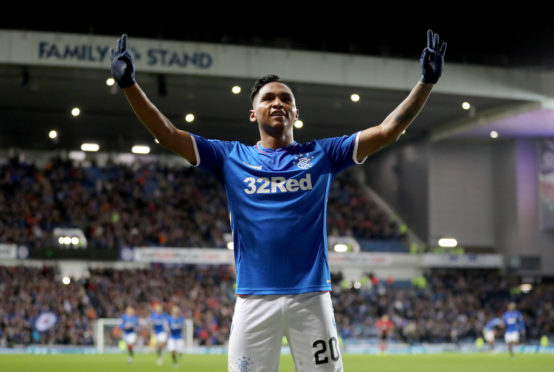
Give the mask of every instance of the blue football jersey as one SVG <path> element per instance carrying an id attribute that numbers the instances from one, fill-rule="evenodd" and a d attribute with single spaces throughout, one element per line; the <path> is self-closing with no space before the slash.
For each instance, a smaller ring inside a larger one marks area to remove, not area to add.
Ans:
<path id="1" fill-rule="evenodd" d="M 499 318 L 495 317 L 487 322 L 484 328 L 486 330 L 492 330 L 500 324 L 501 322 Z"/>
<path id="2" fill-rule="evenodd" d="M 167 318 L 168 316 L 166 313 L 162 312 L 162 313 L 153 312 L 150 316 L 150 321 L 153 327 L 154 334 L 158 334 L 166 331 L 165 326 L 167 322 Z"/>
<path id="3" fill-rule="evenodd" d="M 330 274 L 328 260 L 326 222 L 327 201 L 331 183 L 336 174 L 357 162 L 356 157 L 359 133 L 348 136 L 322 139 L 304 143 L 294 142 L 288 146 L 276 149 L 263 148 L 260 141 L 256 146 L 248 146 L 238 142 L 209 140 L 193 134 L 197 166 L 213 174 L 223 183 L 227 195 L 234 246 L 234 254 L 237 277 L 237 294 L 293 294 L 331 290 Z"/>
<path id="4" fill-rule="evenodd" d="M 170 331 L 170 338 L 177 339 L 183 339 L 183 331 L 185 320 L 186 319 L 182 316 L 175 317 L 173 316 L 168 316 L 167 319 Z"/>
<path id="5" fill-rule="evenodd" d="M 126 334 L 132 333 L 136 331 L 136 328 L 138 328 L 138 318 L 136 314 L 132 316 L 129 316 L 125 314 L 121 317 L 120 327 L 124 332 Z"/>
<path id="6" fill-rule="evenodd" d="M 502 320 L 506 328 L 505 332 L 509 333 L 510 332 L 520 332 L 525 331 L 525 328 L 523 318 L 521 314 L 518 310 L 513 311 L 506 311 L 503 316 Z"/>

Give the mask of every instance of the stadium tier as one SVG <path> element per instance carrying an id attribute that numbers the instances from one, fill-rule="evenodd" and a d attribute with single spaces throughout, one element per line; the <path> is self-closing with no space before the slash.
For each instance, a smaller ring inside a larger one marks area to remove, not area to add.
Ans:
<path id="1" fill-rule="evenodd" d="M 43 167 L 14 158 L 0 163 L 0 243 L 24 245 L 30 248 L 45 248 L 59 245 L 54 233 L 55 228 L 80 228 L 84 233 L 89 248 L 114 250 L 124 247 L 151 246 L 225 248 L 227 244 L 224 235 L 230 233 L 229 220 L 224 189 L 214 177 L 200 170 L 188 167 L 170 168 L 156 163 L 127 165 L 111 163 L 101 166 L 91 163 L 86 165 L 58 158 L 52 159 Z M 398 224 L 394 222 L 380 209 L 354 180 L 342 175 L 333 183 L 329 198 L 327 223 L 330 236 L 351 236 L 365 240 L 374 240 L 373 250 L 378 249 L 381 241 L 386 249 L 391 245 L 398 251 L 407 251 Z"/>
<path id="2" fill-rule="evenodd" d="M 0 266 L 0 298 L 4 299 L 0 311 L 0 347 L 36 344 L 94 345 L 94 321 L 100 318 L 119 318 L 129 304 L 134 306 L 140 318 L 147 318 L 152 311 L 152 304 L 159 301 L 167 312 L 171 305 L 179 305 L 185 316 L 194 322 L 194 341 L 196 345 L 224 345 L 228 339 L 235 299 L 234 290 L 235 275 L 232 267 L 199 265 L 174 266 L 153 265 L 148 269 L 91 269 L 89 277 L 63 284 L 55 267 Z M 472 342 L 479 337 L 486 321 L 502 313 L 511 299 L 517 299 L 526 324 L 528 341 L 537 342 L 542 335 L 554 336 L 554 284 L 538 284 L 529 294 L 515 293 L 498 271 L 466 271 L 452 270 L 447 272 L 435 271 L 427 275 L 423 285 L 398 286 L 393 283 L 370 280 L 358 288 L 346 287 L 340 274 L 333 274 L 333 301 L 339 333 L 345 341 L 355 339 L 376 343 L 378 336 L 376 322 L 382 314 L 389 314 L 394 325 L 392 339 L 399 342 L 411 343 L 424 342 Z M 148 330 L 144 329 L 142 339 L 148 342 Z"/>

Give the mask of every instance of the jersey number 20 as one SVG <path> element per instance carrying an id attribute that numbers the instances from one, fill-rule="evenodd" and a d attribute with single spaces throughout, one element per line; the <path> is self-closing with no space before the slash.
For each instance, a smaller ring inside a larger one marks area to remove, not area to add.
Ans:
<path id="1" fill-rule="evenodd" d="M 327 350 L 327 343 L 323 340 L 317 340 L 313 343 L 313 347 L 317 350 L 314 355 L 316 365 L 328 363 L 329 361 Z M 339 358 L 339 353 L 338 349 L 337 340 L 335 337 L 331 337 L 328 342 L 329 352 L 331 359 L 336 362 Z"/>

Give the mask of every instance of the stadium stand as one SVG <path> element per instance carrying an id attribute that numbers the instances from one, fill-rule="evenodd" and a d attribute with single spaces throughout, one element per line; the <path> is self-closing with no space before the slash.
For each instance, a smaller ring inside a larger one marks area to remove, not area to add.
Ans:
<path id="1" fill-rule="evenodd" d="M 13 158 L 0 164 L 0 213 L 3 217 L 0 221 L 0 242 L 24 245 L 30 248 L 41 248 L 56 245 L 51 233 L 55 227 L 77 227 L 84 231 L 90 248 L 117 249 L 124 247 L 149 246 L 223 248 L 227 245 L 223 235 L 230 232 L 225 192 L 215 177 L 194 168 L 171 168 L 154 163 L 126 165 L 111 163 L 101 167 L 93 163 L 87 166 L 58 158 L 51 159 L 43 169 L 32 163 Z M 328 216 L 328 231 L 331 236 L 352 236 L 366 241 L 373 240 L 370 250 L 379 250 L 379 241 L 384 242 L 383 251 L 406 251 L 398 225 L 376 206 L 356 182 L 342 175 L 333 184 L 329 199 Z"/>
<path id="2" fill-rule="evenodd" d="M 381 314 L 389 314 L 395 325 L 394 335 L 396 340 L 409 343 L 422 342 L 450 342 L 471 341 L 480 336 L 485 323 L 493 317 L 501 315 L 510 299 L 519 298 L 519 308 L 522 312 L 528 329 L 528 338 L 536 340 L 543 334 L 552 334 L 554 330 L 554 310 L 553 306 L 554 288 L 552 284 L 539 285 L 535 290 L 528 294 L 516 294 L 503 276 L 498 271 L 449 270 L 451 271 L 435 271 L 426 276 L 427 286 L 395 289 L 384 282 L 370 288 L 352 289 L 344 289 L 341 285 L 341 276 L 335 276 L 333 290 L 337 325 L 341 330 L 343 337 L 365 338 L 376 337 L 375 323 Z"/>
<path id="3" fill-rule="evenodd" d="M 149 315 L 153 301 L 162 302 L 166 308 L 175 303 L 184 310 L 184 315 L 194 320 L 194 341 L 199 345 L 224 345 L 228 338 L 234 303 L 234 274 L 233 267 L 197 265 L 174 266 L 152 265 L 150 269 L 91 269 L 89 277 L 73 281 L 68 285 L 62 284 L 55 267 L 0 266 L 0 297 L 4 299 L 0 312 L 0 347 L 35 344 L 93 345 L 93 320 L 102 317 L 119 317 L 129 303 L 134 305 L 140 317 L 145 318 Z M 337 325 L 343 339 L 361 339 L 377 342 L 376 320 L 384 313 L 389 314 L 395 325 L 393 337 L 396 341 L 411 343 L 422 342 L 473 342 L 489 318 L 504 311 L 509 300 L 517 298 L 526 323 L 528 340 L 537 340 L 543 335 L 554 336 L 554 284 L 539 284 L 528 294 L 515 294 L 505 278 L 497 271 L 452 270 L 431 272 L 426 277 L 427 285 L 406 287 L 392 285 L 386 282 L 365 285 L 358 289 L 342 286 L 343 279 L 340 274 L 333 274 L 333 299 Z M 45 312 L 53 312 L 57 320 L 54 326 L 43 332 L 36 331 L 37 316 Z"/>

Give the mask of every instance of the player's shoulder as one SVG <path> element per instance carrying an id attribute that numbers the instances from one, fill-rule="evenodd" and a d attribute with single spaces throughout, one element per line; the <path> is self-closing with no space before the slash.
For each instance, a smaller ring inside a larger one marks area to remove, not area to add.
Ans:
<path id="1" fill-rule="evenodd" d="M 206 137 L 196 134 L 192 133 L 188 133 L 196 140 L 199 140 L 206 141 L 213 144 L 218 144 L 226 146 L 231 146 L 244 145 L 242 142 L 234 140 L 230 140 L 211 138 Z"/>
<path id="2" fill-rule="evenodd" d="M 319 146 L 325 149 L 326 148 L 340 147 L 340 146 L 345 144 L 351 142 L 353 143 L 356 137 L 360 132 L 356 132 L 351 134 L 346 134 L 337 136 L 321 138 L 312 140 L 315 145 Z"/>
<path id="3" fill-rule="evenodd" d="M 229 153 L 234 149 L 239 146 L 247 146 L 242 143 L 238 141 L 232 141 L 228 140 L 220 139 L 207 138 L 197 134 L 190 133 L 198 150 L 202 152 L 207 149 L 211 149 L 221 153 Z"/>
<path id="4" fill-rule="evenodd" d="M 313 139 L 312 141 L 319 142 L 324 142 L 340 140 L 346 139 L 353 136 L 357 135 L 358 132 L 354 132 L 356 133 L 345 134 L 333 136 L 324 137 L 320 138 Z"/>

